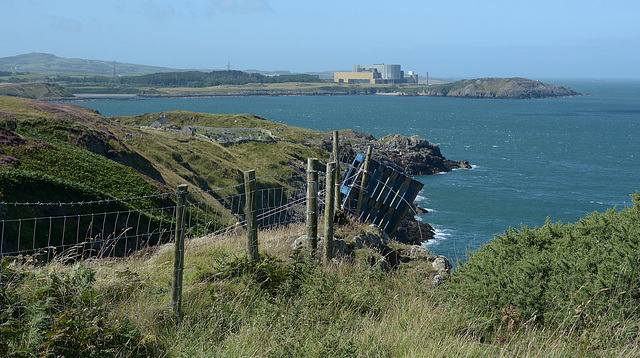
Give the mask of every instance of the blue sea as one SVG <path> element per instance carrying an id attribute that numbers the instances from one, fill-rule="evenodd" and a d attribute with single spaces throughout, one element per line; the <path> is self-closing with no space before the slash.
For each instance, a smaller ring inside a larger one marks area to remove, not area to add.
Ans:
<path id="1" fill-rule="evenodd" d="M 567 86 L 586 95 L 578 97 L 530 100 L 505 100 L 379 96 L 320 96 L 282 97 L 145 99 L 140 101 L 91 101 L 77 103 L 97 110 L 105 116 L 132 115 L 181 109 L 209 113 L 248 113 L 262 116 L 271 121 L 323 131 L 350 129 L 370 133 L 379 138 L 391 133 L 421 136 L 439 145 L 444 156 L 453 160 L 468 160 L 474 168 L 416 178 L 425 184 L 416 201 L 419 206 L 429 209 L 430 213 L 419 216 L 420 220 L 430 223 L 436 229 L 436 239 L 425 244 L 430 250 L 454 260 L 466 260 L 466 251 L 473 251 L 510 227 L 543 226 L 548 217 L 551 222 L 572 223 L 594 211 L 618 210 L 633 204 L 630 195 L 640 188 L 640 80 L 547 80 L 542 81 Z"/>

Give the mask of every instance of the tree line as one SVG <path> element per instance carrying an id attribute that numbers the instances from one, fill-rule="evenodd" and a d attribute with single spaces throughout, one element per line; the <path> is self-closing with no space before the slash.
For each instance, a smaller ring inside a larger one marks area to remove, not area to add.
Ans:
<path id="1" fill-rule="evenodd" d="M 274 76 L 268 76 L 257 73 L 250 73 L 234 70 L 224 70 L 222 71 L 203 72 L 199 71 L 173 72 L 158 73 L 136 76 L 113 77 L 103 76 L 86 76 L 81 78 L 68 76 L 57 76 L 52 79 L 57 82 L 82 83 L 106 83 L 133 86 L 166 87 L 206 87 L 222 85 L 242 85 L 252 83 L 275 83 L 298 82 L 322 82 L 318 76 L 305 74 L 284 75 Z"/>

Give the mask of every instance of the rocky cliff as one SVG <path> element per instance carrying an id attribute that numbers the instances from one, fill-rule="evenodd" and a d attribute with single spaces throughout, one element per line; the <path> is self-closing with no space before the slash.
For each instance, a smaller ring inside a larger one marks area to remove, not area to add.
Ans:
<path id="1" fill-rule="evenodd" d="M 366 153 L 368 145 L 373 147 L 373 159 L 381 163 L 412 176 L 427 175 L 450 171 L 454 169 L 470 169 L 471 165 L 466 160 L 456 161 L 447 159 L 442 155 L 438 146 L 417 135 L 409 137 L 398 134 L 389 135 L 377 140 L 370 134 L 348 130 L 340 132 L 340 150 L 342 158 L 353 158 L 358 153 Z M 332 151 L 332 138 L 325 138 L 320 146 L 327 151 Z"/>

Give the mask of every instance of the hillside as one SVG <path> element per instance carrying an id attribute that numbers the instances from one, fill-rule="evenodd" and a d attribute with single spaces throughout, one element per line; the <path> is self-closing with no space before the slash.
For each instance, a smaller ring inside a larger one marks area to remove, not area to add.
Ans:
<path id="1" fill-rule="evenodd" d="M 319 132 L 291 127 L 279 134 L 288 141 L 264 143 L 239 143 L 228 149 L 211 141 L 188 137 L 171 131 L 143 130 L 124 125 L 130 122 L 143 122 L 139 117 L 109 119 L 88 108 L 67 104 L 58 104 L 27 99 L 0 96 L 0 127 L 2 131 L 1 152 L 4 157 L 0 169 L 5 170 L 9 167 L 21 171 L 37 172 L 68 180 L 87 186 L 107 197 L 127 197 L 174 189 L 178 184 L 187 183 L 201 189 L 228 187 L 242 182 L 242 172 L 255 168 L 261 175 L 281 174 L 285 176 L 304 171 L 304 161 L 309 157 L 328 158 L 328 153 L 320 148 L 307 146 L 300 142 L 324 136 Z M 238 127 L 261 125 L 275 130 L 276 124 L 252 115 L 205 115 L 182 111 L 167 113 L 167 118 L 177 123 L 189 119 L 212 126 L 223 127 L 238 123 Z M 123 172 L 132 172 L 140 180 L 134 180 Z M 71 197 L 66 201 L 82 201 L 82 197 Z M 13 192 L 11 196 L 27 195 L 28 187 L 24 193 Z M 141 191 L 135 188 L 149 184 L 148 188 Z M 40 201 L 49 201 L 44 192 Z M 153 118 L 160 115 L 142 115 Z M 70 159 L 81 155 L 83 159 Z M 61 161 L 61 156 L 70 158 Z"/>
<path id="2" fill-rule="evenodd" d="M 465 80 L 439 85 L 430 86 L 419 93 L 419 95 L 445 97 L 480 98 L 509 99 L 528 99 L 562 97 L 575 96 L 582 95 L 568 87 L 544 83 L 543 82 L 522 78 L 481 78 L 479 79 Z"/>
<path id="3" fill-rule="evenodd" d="M 5 96 L 22 97 L 35 99 L 50 98 L 74 97 L 73 93 L 61 85 L 56 83 L 45 83 L 40 82 L 36 83 L 0 83 L 0 96 Z"/>
<path id="4" fill-rule="evenodd" d="M 48 75 L 66 73 L 85 73 L 92 74 L 113 75 L 115 69 L 115 75 L 141 75 L 161 72 L 178 71 L 170 68 L 116 62 L 114 61 L 93 60 L 59 57 L 52 54 L 42 53 L 30 53 L 14 56 L 0 58 L 0 71 L 29 72 Z"/>
<path id="5" fill-rule="evenodd" d="M 194 191 L 203 191 L 193 198 L 215 202 L 217 198 L 208 193 L 211 189 L 235 187 L 244 181 L 243 173 L 254 168 L 259 176 L 269 176 L 260 182 L 263 187 L 290 187 L 303 185 L 307 158 L 319 158 L 322 163 L 328 160 L 331 147 L 330 134 L 276 123 L 254 115 L 244 114 L 221 115 L 197 113 L 179 110 L 163 113 L 168 124 L 158 129 L 147 128 L 161 114 L 145 114 L 136 116 L 105 118 L 94 110 L 70 104 L 54 103 L 22 98 L 0 96 L 0 200 L 8 202 L 76 202 L 122 198 L 141 197 L 174 191 L 179 184 L 188 184 Z M 412 175 L 425 175 L 469 166 L 466 162 L 449 161 L 442 156 L 438 147 L 417 136 L 409 138 L 398 136 L 377 140 L 370 135 L 343 129 L 340 133 L 341 157 L 348 162 L 369 145 L 376 148 L 374 157 Z M 64 206 L 50 213 L 41 207 L 12 206 L 0 213 L 3 218 L 15 218 L 73 214 Z M 402 240 L 412 241 L 432 238 L 432 229 L 426 224 L 412 223 Z M 220 130 L 199 130 L 185 136 L 179 129 L 186 126 L 197 128 L 227 128 L 227 140 L 218 140 Z M 131 210 L 162 205 L 162 198 L 129 202 Z M 272 133 L 266 137 L 253 139 L 249 136 L 234 134 L 248 129 Z M 412 235 L 420 227 L 424 227 L 423 235 Z M 409 159 L 399 154 L 416 154 Z"/>

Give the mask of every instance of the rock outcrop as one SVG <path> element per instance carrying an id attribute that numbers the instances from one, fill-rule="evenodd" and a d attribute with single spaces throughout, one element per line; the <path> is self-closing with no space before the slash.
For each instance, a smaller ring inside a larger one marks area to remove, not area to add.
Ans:
<path id="1" fill-rule="evenodd" d="M 404 263 L 408 263 L 414 261 L 420 261 L 426 263 L 429 268 L 427 272 L 428 276 L 432 281 L 432 286 L 437 286 L 441 284 L 450 276 L 452 268 L 452 264 L 446 257 L 437 255 L 421 245 L 388 245 L 390 241 L 389 237 L 375 225 L 371 225 L 368 230 L 344 239 L 334 238 L 333 243 L 333 255 L 334 259 L 353 258 L 358 250 L 372 250 L 375 254 L 369 255 L 367 259 L 372 266 L 377 266 L 384 270 L 392 270 Z M 291 244 L 294 251 L 302 250 L 310 244 L 306 237 L 300 237 Z M 324 242 L 324 238 L 319 238 L 317 252 L 323 252 Z"/>
<path id="2" fill-rule="evenodd" d="M 368 146 L 373 146 L 373 159 L 394 169 L 412 176 L 423 175 L 428 175 L 460 168 L 467 169 L 472 168 L 467 160 L 455 161 L 447 159 L 442 155 L 438 146 L 417 135 L 409 137 L 398 134 L 389 135 L 377 140 L 372 135 L 349 130 L 340 133 L 340 149 L 341 157 L 354 158 L 357 153 L 365 153 Z M 332 138 L 326 138 L 319 146 L 328 151 L 332 151 Z"/>
<path id="3" fill-rule="evenodd" d="M 409 137 L 397 134 L 385 136 L 379 141 L 382 143 L 381 150 L 381 160 L 384 164 L 392 166 L 396 165 L 404 172 L 409 175 L 425 175 L 448 171 L 459 168 L 471 169 L 470 165 L 467 160 L 459 161 L 449 160 L 443 157 L 438 146 L 417 135 Z"/>
<path id="4" fill-rule="evenodd" d="M 434 239 L 435 232 L 432 226 L 427 223 L 420 221 L 415 218 L 416 214 L 427 213 L 423 210 L 414 205 L 414 209 L 409 209 L 408 213 L 404 215 L 395 233 L 394 238 L 399 242 L 412 245 L 419 245 L 424 242 Z"/>

